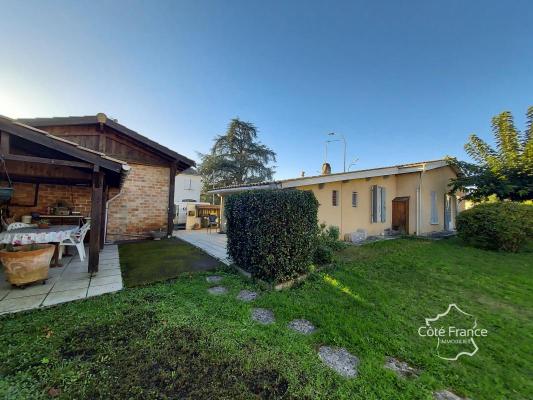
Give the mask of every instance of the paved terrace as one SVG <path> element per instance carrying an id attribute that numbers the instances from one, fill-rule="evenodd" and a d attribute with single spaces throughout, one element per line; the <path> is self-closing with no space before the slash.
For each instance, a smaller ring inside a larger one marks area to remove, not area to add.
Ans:
<path id="1" fill-rule="evenodd" d="M 120 267 L 118 249 L 117 245 L 108 245 L 100 252 L 99 272 L 91 276 L 87 272 L 87 259 L 81 263 L 77 253 L 71 257 L 61 259 L 63 266 L 56 268 L 50 268 L 49 278 L 44 285 L 39 283 L 29 286 L 24 289 L 14 288 L 6 281 L 3 271 L 0 271 L 0 314 L 12 313 L 25 310 L 44 307 L 121 290 L 123 286 Z"/>
<path id="2" fill-rule="evenodd" d="M 227 253 L 227 238 L 226 234 L 220 234 L 214 230 L 209 232 L 203 229 L 201 230 L 180 230 L 174 231 L 174 236 L 187 242 L 203 250 L 203 251 L 227 265 L 231 265 L 231 261 Z"/>

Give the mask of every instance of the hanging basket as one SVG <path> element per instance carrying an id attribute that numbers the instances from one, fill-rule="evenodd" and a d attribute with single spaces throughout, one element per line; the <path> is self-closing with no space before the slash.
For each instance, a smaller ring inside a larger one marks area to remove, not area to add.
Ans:
<path id="1" fill-rule="evenodd" d="M 10 200 L 13 194 L 13 188 L 9 187 L 0 187 L 0 202 L 4 202 Z"/>

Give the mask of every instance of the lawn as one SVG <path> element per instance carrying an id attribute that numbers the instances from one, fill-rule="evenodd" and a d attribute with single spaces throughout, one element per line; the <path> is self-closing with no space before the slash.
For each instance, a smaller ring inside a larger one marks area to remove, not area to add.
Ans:
<path id="1" fill-rule="evenodd" d="M 263 292 L 254 304 L 238 302 L 234 296 L 243 288 L 260 290 L 239 276 L 223 270 L 218 271 L 230 293 L 217 297 L 207 294 L 206 272 L 182 275 L 170 282 L 128 289 L 121 292 L 46 309 L 0 318 L 0 397 L 17 399 L 47 398 L 50 390 L 61 398 L 136 398 L 215 398 L 432 399 L 432 391 L 446 388 L 473 399 L 533 399 L 532 369 L 533 361 L 533 253 L 503 254 L 464 247 L 455 240 L 432 241 L 401 239 L 346 249 L 337 255 L 337 265 L 314 274 L 301 286 L 282 292 Z M 474 357 L 462 357 L 457 361 L 445 361 L 435 356 L 435 340 L 419 337 L 417 331 L 426 318 L 444 312 L 450 302 L 477 317 L 479 327 L 489 330 L 488 336 L 478 339 L 479 351 Z M 317 348 L 322 344 L 342 346 L 360 358 L 359 376 L 354 379 L 343 378 L 323 365 L 317 356 Z M 394 356 L 422 370 L 418 379 L 402 379 L 383 367 L 386 356 Z M 277 320 L 274 325 L 262 326 L 250 321 L 250 311 L 255 306 L 273 309 Z M 285 324 L 295 318 L 307 318 L 319 328 L 311 336 L 302 336 L 287 329 Z"/>
<path id="2" fill-rule="evenodd" d="M 211 270 L 221 266 L 219 262 L 195 247 L 183 241 L 174 238 L 157 241 L 147 241 L 120 245 L 119 250 L 123 279 L 126 286 L 131 287 L 149 284 L 174 278 L 185 272 L 190 272 Z"/>

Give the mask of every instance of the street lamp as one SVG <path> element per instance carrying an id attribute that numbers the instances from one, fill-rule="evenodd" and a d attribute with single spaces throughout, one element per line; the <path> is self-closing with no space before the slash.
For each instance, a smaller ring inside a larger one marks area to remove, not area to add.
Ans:
<path id="1" fill-rule="evenodd" d="M 326 143 L 326 157 L 327 155 L 327 143 L 330 142 L 339 141 L 343 141 L 344 148 L 343 167 L 343 172 L 346 172 L 346 141 L 344 135 L 340 134 L 342 135 L 336 134 L 335 132 L 331 132 L 327 134 L 329 135 L 327 136 L 333 136 L 340 137 L 340 139 L 336 139 L 328 140 Z"/>

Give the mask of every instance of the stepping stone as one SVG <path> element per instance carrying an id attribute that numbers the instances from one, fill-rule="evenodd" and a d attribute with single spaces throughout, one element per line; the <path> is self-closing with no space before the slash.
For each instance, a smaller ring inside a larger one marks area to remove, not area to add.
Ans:
<path id="1" fill-rule="evenodd" d="M 341 375 L 348 378 L 351 377 L 356 377 L 358 374 L 357 368 L 359 364 L 359 359 L 355 356 L 351 354 L 344 348 L 323 346 L 318 349 L 319 357 L 326 365 L 334 370 Z"/>
<path id="2" fill-rule="evenodd" d="M 299 333 L 307 335 L 313 333 L 316 329 L 314 325 L 309 321 L 304 319 L 295 319 L 297 320 L 290 321 L 288 324 L 288 328 L 293 330 Z"/>
<path id="3" fill-rule="evenodd" d="M 460 397 L 453 393 L 447 390 L 443 390 L 441 391 L 435 392 L 433 393 L 433 397 L 437 400 L 469 400 L 468 398 L 464 398 Z"/>
<path id="4" fill-rule="evenodd" d="M 243 301 L 248 302 L 255 300 L 258 296 L 259 295 L 255 292 L 247 290 L 241 290 L 237 296 L 236 298 Z"/>
<path id="5" fill-rule="evenodd" d="M 399 360 L 393 357 L 388 357 L 385 363 L 384 367 L 389 369 L 393 371 L 400 377 L 418 377 L 419 371 L 416 369 L 410 366 L 405 362 Z"/>
<path id="6" fill-rule="evenodd" d="M 260 308 L 255 308 L 253 309 L 252 310 L 252 319 L 257 322 L 264 325 L 272 324 L 275 322 L 275 318 L 273 313 L 271 310 Z"/>
<path id="7" fill-rule="evenodd" d="M 206 281 L 209 283 L 216 283 L 220 282 L 223 278 L 222 276 L 214 275 L 206 277 Z"/>
<path id="8" fill-rule="evenodd" d="M 210 294 L 215 295 L 221 295 L 227 293 L 228 289 L 222 286 L 214 286 L 216 287 L 209 288 L 208 291 Z"/>

